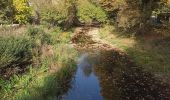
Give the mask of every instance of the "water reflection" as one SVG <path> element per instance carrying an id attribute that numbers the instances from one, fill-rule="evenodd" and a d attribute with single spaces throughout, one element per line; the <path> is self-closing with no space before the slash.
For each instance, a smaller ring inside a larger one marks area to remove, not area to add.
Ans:
<path id="1" fill-rule="evenodd" d="M 92 71 L 92 63 L 90 63 L 90 59 L 89 61 L 88 56 L 89 56 L 86 52 L 84 55 L 83 53 L 79 59 L 78 58 L 78 62 L 77 66 L 82 69 L 83 73 L 86 77 L 89 77 L 91 75 Z"/>
<path id="2" fill-rule="evenodd" d="M 62 99 L 63 100 L 103 100 L 103 98 L 100 93 L 100 88 L 99 81 L 95 74 L 93 72 L 93 67 L 92 67 L 94 64 L 92 60 L 90 58 L 89 60 L 89 55 L 87 54 L 82 54 L 78 60 L 77 67 L 78 67 L 75 77 L 73 78 L 72 87 L 68 92 L 68 93 L 63 96 Z"/>
<path id="3" fill-rule="evenodd" d="M 88 54 L 83 54 L 78 61 L 78 65 L 77 63 L 78 68 L 74 78 L 73 77 L 72 87 L 68 92 L 68 93 L 63 96 L 63 100 L 104 100 L 102 99 L 109 100 L 170 100 L 170 85 L 167 83 L 162 82 L 161 80 L 156 78 L 151 72 L 144 71 L 141 67 L 137 66 L 130 60 L 125 56 L 113 51 L 105 51 L 100 53 L 100 56 L 92 57 Z"/>
<path id="4" fill-rule="evenodd" d="M 144 71 L 142 68 L 138 67 L 126 57 L 121 56 L 114 52 L 110 51 L 111 52 L 103 52 L 100 57 L 99 60 L 100 60 L 98 64 L 95 67 L 95 71 L 97 75 L 99 78 L 101 88 L 101 92 L 103 96 L 106 100 L 170 100 L 170 85 L 161 81 L 162 80 L 157 79 L 149 72 Z"/>

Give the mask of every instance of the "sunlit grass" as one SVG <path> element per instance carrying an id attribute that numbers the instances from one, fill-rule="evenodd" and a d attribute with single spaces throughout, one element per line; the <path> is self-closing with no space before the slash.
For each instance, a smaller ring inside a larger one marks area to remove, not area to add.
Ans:
<path id="1" fill-rule="evenodd" d="M 133 47 L 135 44 L 135 40 L 133 36 L 124 36 L 117 32 L 116 31 L 115 27 L 110 25 L 105 25 L 104 27 L 100 29 L 100 36 L 101 38 L 106 40 L 115 45 L 115 46 L 120 48 L 124 50 L 128 49 L 129 47 Z"/>
<path id="2" fill-rule="evenodd" d="M 110 26 L 106 25 L 106 26 L 100 29 L 100 34 L 101 38 L 108 41 L 112 44 L 116 46 L 120 49 L 122 49 L 129 54 L 129 55 L 135 62 L 138 66 L 141 66 L 145 68 L 145 70 L 149 70 L 149 71 L 154 73 L 160 76 L 169 75 L 170 75 L 170 63 L 169 58 L 170 60 L 170 55 L 169 39 L 151 39 L 141 36 L 135 37 L 137 36 L 133 36 L 133 33 L 131 36 L 123 35 L 120 33 L 116 32 L 113 26 Z"/>
<path id="3" fill-rule="evenodd" d="M 170 60 L 169 62 L 170 56 L 170 48 L 166 42 L 164 40 L 160 41 L 154 40 L 156 41 L 151 41 L 144 39 L 146 40 L 142 40 L 136 44 L 133 48 L 129 48 L 127 51 L 130 55 L 131 57 L 135 59 L 135 61 L 139 64 L 137 65 L 141 65 L 147 69 L 148 69 L 152 72 L 155 72 L 157 74 L 167 75 L 168 74 L 169 76 L 170 72 Z M 165 43 L 165 44 L 163 43 L 164 41 Z"/>

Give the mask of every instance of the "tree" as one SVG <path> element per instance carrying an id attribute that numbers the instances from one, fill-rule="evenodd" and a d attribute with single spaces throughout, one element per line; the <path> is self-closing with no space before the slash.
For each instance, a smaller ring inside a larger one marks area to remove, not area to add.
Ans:
<path id="1" fill-rule="evenodd" d="M 166 0 L 100 0 L 100 5 L 109 13 L 110 17 L 115 19 L 115 23 L 116 23 L 118 28 L 121 29 L 123 29 L 123 31 L 134 30 L 136 31 L 137 30 L 144 26 L 147 22 L 147 21 L 150 17 L 152 13 L 152 11 L 156 8 L 158 8 L 158 4 L 165 1 Z"/>
<path id="2" fill-rule="evenodd" d="M 49 26 L 54 26 L 56 25 L 64 27 L 67 29 L 69 27 L 73 24 L 74 24 L 75 21 L 73 20 L 77 17 L 75 16 L 76 10 L 76 5 L 75 7 L 76 1 L 74 0 L 31 0 L 32 4 L 33 2 L 33 7 L 36 12 L 39 12 L 40 16 L 40 20 L 42 24 L 45 24 Z"/>
<path id="3" fill-rule="evenodd" d="M 14 15 L 13 9 L 12 0 L 0 0 L 0 24 L 4 24 L 12 22 L 13 18 L 13 13 Z"/>

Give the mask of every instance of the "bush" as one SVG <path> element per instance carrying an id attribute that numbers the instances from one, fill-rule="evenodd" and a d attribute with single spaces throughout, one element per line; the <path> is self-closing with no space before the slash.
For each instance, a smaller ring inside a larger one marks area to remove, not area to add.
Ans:
<path id="1" fill-rule="evenodd" d="M 59 25 L 63 24 L 66 18 L 59 12 L 57 10 L 55 7 L 47 7 L 49 8 L 42 9 L 41 12 L 41 23 L 43 24 L 52 26 Z"/>
<path id="2" fill-rule="evenodd" d="M 97 21 L 102 23 L 106 21 L 107 19 L 107 15 L 103 10 L 103 9 L 87 1 L 79 1 L 78 4 L 78 12 L 77 16 L 78 16 L 80 21 L 83 23 L 92 23 L 93 21 Z"/>
<path id="3" fill-rule="evenodd" d="M 14 18 L 16 22 L 18 22 L 20 24 L 27 24 L 25 23 L 29 22 L 30 19 L 32 14 L 32 11 L 31 6 L 30 8 L 27 0 L 13 0 L 13 4 L 15 8 L 15 18 Z"/>
<path id="4" fill-rule="evenodd" d="M 30 41 L 26 38 L 16 38 L 12 37 L 4 38 L 4 37 L 2 38 L 1 36 L 0 41 L 0 68 L 13 67 L 17 66 L 21 64 L 24 64 L 30 61 L 32 57 L 31 46 L 32 46 L 32 42 Z"/>
<path id="5" fill-rule="evenodd" d="M 39 45 L 40 46 L 44 44 L 50 44 L 52 42 L 51 39 L 50 35 L 48 35 L 48 34 L 44 32 L 44 30 L 40 28 L 34 27 L 33 28 L 32 26 L 28 28 L 27 33 L 28 35 L 32 40 L 33 41 L 35 42 L 35 45 Z"/>
<path id="6" fill-rule="evenodd" d="M 21 36 L 16 37 L 8 36 L 4 37 L 0 37 L 0 68 L 14 67 L 21 66 L 19 65 L 30 63 L 33 59 L 33 57 L 39 57 L 39 56 L 41 53 L 41 49 L 42 45 L 47 44 L 53 43 L 52 42 L 50 35 L 46 34 L 42 29 L 35 27 L 30 27 L 29 29 L 28 27 L 27 35 L 20 37 Z"/>
<path id="7" fill-rule="evenodd" d="M 34 5 L 33 4 L 34 9 L 36 8 L 40 15 L 40 20 L 42 25 L 43 24 L 50 26 L 60 25 L 64 23 L 68 16 L 67 15 L 68 11 L 67 13 L 67 5 L 65 4 L 65 0 L 62 0 L 54 1 L 55 3 L 52 2 L 48 0 L 32 0 L 32 2 Z"/>

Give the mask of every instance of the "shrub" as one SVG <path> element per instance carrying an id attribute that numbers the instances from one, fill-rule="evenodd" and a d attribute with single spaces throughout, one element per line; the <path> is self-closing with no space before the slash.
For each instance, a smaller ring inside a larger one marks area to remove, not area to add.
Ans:
<path id="1" fill-rule="evenodd" d="M 32 1 L 34 5 L 32 6 L 37 9 L 39 10 L 37 10 L 40 14 L 40 18 L 41 24 L 44 24 L 49 26 L 60 25 L 64 23 L 67 18 L 67 5 L 65 4 L 65 0 L 63 0 L 53 1 L 53 2 L 49 0 L 32 0 L 31 3 Z"/>
<path id="2" fill-rule="evenodd" d="M 50 35 L 46 33 L 45 33 L 43 29 L 36 27 L 32 27 L 32 26 L 28 28 L 27 33 L 28 35 L 32 40 L 33 41 L 35 42 L 35 45 L 39 45 L 40 46 L 44 44 L 50 44 L 52 42 L 51 39 Z"/>
<path id="3" fill-rule="evenodd" d="M 32 11 L 31 6 L 30 8 L 27 0 L 13 0 L 13 4 L 15 8 L 15 18 L 14 18 L 16 22 L 18 22 L 20 24 L 27 24 L 25 23 L 29 22 L 30 19 L 28 18 L 30 18 L 32 14 Z"/>
<path id="4" fill-rule="evenodd" d="M 42 24 L 56 26 L 54 25 L 59 25 L 63 23 L 64 23 L 64 22 L 66 18 L 59 12 L 57 10 L 55 7 L 47 7 L 49 8 L 42 9 L 41 12 L 41 20 Z"/>
<path id="5" fill-rule="evenodd" d="M 9 67 L 15 66 L 13 67 L 20 65 L 20 64 L 24 64 L 30 61 L 32 56 L 31 57 L 32 53 L 31 50 L 32 42 L 30 41 L 26 38 L 18 38 L 10 37 L 6 38 L 4 37 L 0 37 L 0 68 L 4 68 Z"/>
<path id="6" fill-rule="evenodd" d="M 92 23 L 93 21 L 104 22 L 107 20 L 107 15 L 103 10 L 103 9 L 87 1 L 79 1 L 78 4 L 78 11 L 77 16 L 78 16 L 80 21 L 84 23 Z"/>

